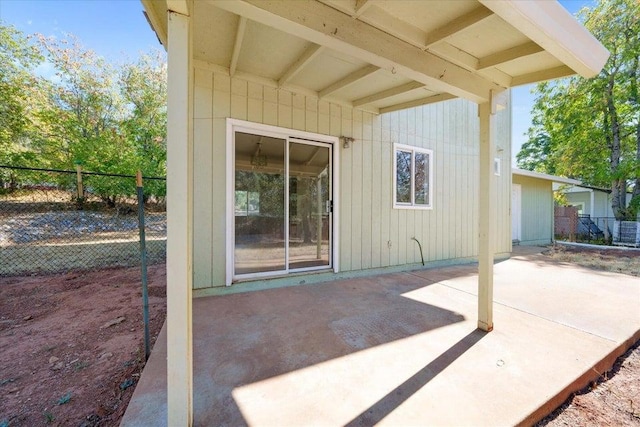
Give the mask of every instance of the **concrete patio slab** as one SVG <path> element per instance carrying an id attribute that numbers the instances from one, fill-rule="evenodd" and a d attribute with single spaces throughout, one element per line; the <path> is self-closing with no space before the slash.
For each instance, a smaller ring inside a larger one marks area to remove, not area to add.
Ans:
<path id="1" fill-rule="evenodd" d="M 477 285 L 476 267 L 465 266 L 401 273 L 194 300 L 194 425 L 290 425 L 513 425 L 533 423 L 610 366 L 627 347 L 640 338 L 640 280 L 630 276 L 597 272 L 550 261 L 534 252 L 520 249 L 512 259 L 495 265 L 495 330 L 487 334 L 476 329 Z M 166 336 L 162 332 L 123 419 L 122 426 L 166 426 Z"/>

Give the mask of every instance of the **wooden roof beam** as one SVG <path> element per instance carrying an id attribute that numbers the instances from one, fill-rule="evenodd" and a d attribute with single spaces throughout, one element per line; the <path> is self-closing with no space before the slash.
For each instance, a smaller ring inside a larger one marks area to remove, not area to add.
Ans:
<path id="1" fill-rule="evenodd" d="M 247 22 L 247 18 L 241 16 L 239 19 L 236 35 L 232 56 L 229 69 L 230 76 L 233 76 L 235 73 L 241 49 L 246 27 Z"/>
<path id="2" fill-rule="evenodd" d="M 479 59 L 477 69 L 478 70 L 486 69 L 498 65 L 523 57 L 532 55 L 543 51 L 545 50 L 534 42 L 529 42 L 524 44 L 493 54 L 487 56 Z"/>
<path id="3" fill-rule="evenodd" d="M 323 46 L 313 44 L 308 48 L 304 52 L 288 69 L 280 78 L 277 85 L 282 86 L 287 83 L 291 80 L 298 74 L 316 57 L 322 52 Z"/>
<path id="4" fill-rule="evenodd" d="M 355 9 L 353 14 L 352 17 L 356 18 L 360 17 L 363 13 L 373 5 L 374 1 L 375 0 L 356 0 Z"/>
<path id="5" fill-rule="evenodd" d="M 360 98 L 352 102 L 354 108 L 382 100 L 405 93 L 416 89 L 426 87 L 423 83 L 413 81 L 396 87 L 392 88 L 367 96 Z"/>
<path id="6" fill-rule="evenodd" d="M 427 34 L 425 44 L 427 48 L 460 32 L 471 26 L 476 24 L 493 15 L 492 11 L 483 6 L 478 8 L 449 22 Z"/>
<path id="7" fill-rule="evenodd" d="M 584 77 L 589 78 L 598 74 L 608 59 L 609 53 L 605 47 L 565 9 L 557 1 L 530 1 L 508 0 L 497 1 L 487 0 L 478 0 L 485 6 L 490 9 L 498 16 L 508 23 L 559 60 Z"/>
<path id="8" fill-rule="evenodd" d="M 421 82 L 436 92 L 444 92 L 476 102 L 486 102 L 491 90 L 501 90 L 505 87 L 467 69 L 404 41 L 386 32 L 318 1 L 309 2 L 292 0 L 286 1 L 232 0 L 208 0 L 212 5 L 314 43 L 339 52 L 359 60 L 396 73 L 408 79 Z"/>
<path id="9" fill-rule="evenodd" d="M 379 67 L 373 65 L 369 65 L 354 72 L 334 83 L 323 89 L 319 93 L 319 97 L 322 98 L 348 86 L 372 74 L 380 69 Z"/>
<path id="10" fill-rule="evenodd" d="M 448 93 L 441 94 L 435 95 L 429 97 L 423 98 L 402 103 L 378 109 L 380 114 L 421 106 L 444 101 L 456 98 L 456 96 Z"/>
<path id="11" fill-rule="evenodd" d="M 567 66 L 563 65 L 555 68 L 538 71 L 518 76 L 513 77 L 511 86 L 513 87 L 533 83 L 565 77 L 577 74 L 574 70 Z"/>

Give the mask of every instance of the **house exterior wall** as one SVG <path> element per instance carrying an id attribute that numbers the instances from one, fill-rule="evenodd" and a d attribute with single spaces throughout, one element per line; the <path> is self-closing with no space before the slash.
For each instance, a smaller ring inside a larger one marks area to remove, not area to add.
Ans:
<path id="1" fill-rule="evenodd" d="M 572 191 L 564 193 L 569 204 L 572 205 L 579 203 L 584 203 L 584 209 L 583 214 L 590 215 L 593 217 L 614 217 L 609 196 L 606 192 L 595 190 L 592 191 L 588 190 L 582 191 Z M 592 206 L 592 201 L 593 203 L 593 209 Z"/>
<path id="2" fill-rule="evenodd" d="M 568 189 L 564 190 L 565 197 L 569 204 L 573 205 L 577 203 L 584 203 L 585 207 L 583 214 L 588 214 L 595 218 L 600 218 L 604 217 L 611 218 L 615 217 L 611 204 L 611 197 L 609 193 L 599 190 L 592 190 L 579 187 L 573 187 Z M 628 206 L 632 197 L 632 193 L 627 193 L 626 204 Z M 592 199 L 593 201 L 593 212 L 592 209 Z M 593 193 L 593 200 L 591 194 L 591 193 Z"/>
<path id="3" fill-rule="evenodd" d="M 594 200 L 593 217 L 614 217 L 614 214 L 611 205 L 609 194 L 604 192 L 598 191 L 594 191 Z"/>
<path id="4" fill-rule="evenodd" d="M 588 191 L 582 191 L 580 192 L 568 192 L 564 194 L 569 205 L 573 206 L 583 204 L 584 208 L 582 214 L 591 214 L 591 193 Z"/>
<path id="5" fill-rule="evenodd" d="M 521 185 L 521 212 L 522 216 L 521 221 L 521 245 L 542 245 L 551 243 L 553 235 L 554 217 L 554 205 L 552 185 L 551 181 L 517 175 L 513 174 L 513 184 L 517 184 Z"/>
<path id="6" fill-rule="evenodd" d="M 334 136 L 346 136 L 356 138 L 348 149 L 338 145 L 339 169 L 339 258 L 340 272 L 396 267 L 415 268 L 421 260 L 416 238 L 422 243 L 425 262 L 474 259 L 478 251 L 478 226 L 479 124 L 476 104 L 462 100 L 455 100 L 381 115 L 377 115 L 273 87 L 268 83 L 233 78 L 201 64 L 195 67 L 194 110 L 194 289 L 201 289 L 224 286 L 226 261 L 225 256 L 226 213 L 225 200 L 226 176 L 226 159 L 229 143 L 226 139 L 226 119 L 231 118 Z M 433 210 L 393 209 L 393 143 L 398 143 L 431 149 L 434 153 Z M 499 214 L 495 219 L 496 253 L 504 255 L 511 251 L 511 238 L 508 218 L 510 202 L 510 106 L 496 114 L 497 156 L 502 159 L 502 174 L 496 178 L 498 188 L 495 202 Z"/>

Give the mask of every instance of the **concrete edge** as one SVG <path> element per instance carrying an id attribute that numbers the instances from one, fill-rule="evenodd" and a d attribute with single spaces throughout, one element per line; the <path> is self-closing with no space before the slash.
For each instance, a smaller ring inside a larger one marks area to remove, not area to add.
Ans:
<path id="1" fill-rule="evenodd" d="M 384 267 L 338 272 L 308 272 L 296 273 L 281 277 L 262 279 L 249 280 L 235 283 L 230 286 L 219 286 L 193 289 L 193 298 L 225 295 L 295 286 L 320 284 L 333 281 L 387 274 L 400 273 L 456 266 L 477 264 L 477 257 L 474 256 L 425 262 L 424 266 L 419 263 L 415 263 Z M 512 256 L 512 252 L 501 252 L 495 254 L 493 262 L 497 263 L 508 260 Z"/>
<path id="2" fill-rule="evenodd" d="M 166 318 L 151 350 L 150 358 L 146 361 L 140 376 L 137 381 L 133 392 L 121 419 L 118 427 L 146 427 L 147 425 L 141 422 L 135 422 L 137 413 L 138 414 L 145 408 L 140 406 L 140 402 L 146 401 L 139 396 L 143 393 L 139 387 L 143 380 L 147 388 L 150 385 L 164 384 L 166 389 L 166 368 L 167 364 L 166 359 L 167 323 Z M 147 369 L 149 365 L 164 367 L 164 376 L 161 378 L 153 376 L 158 374 Z M 166 412 L 166 398 L 161 402 L 161 406 L 158 410 Z M 150 426 L 158 427 L 161 425 L 166 425 L 167 418 L 165 415 L 163 424 L 147 424 Z M 158 346 L 161 339 L 166 343 L 158 349 Z M 154 361 L 157 359 L 162 360 L 159 364 Z M 153 378 L 159 378 L 154 384 Z M 135 402 L 133 406 L 131 402 Z"/>
<path id="3" fill-rule="evenodd" d="M 534 425 L 561 406 L 568 399 L 575 393 L 583 389 L 595 381 L 603 374 L 610 371 L 618 358 L 627 352 L 640 338 L 640 329 L 638 329 L 631 337 L 617 345 L 617 346 L 589 369 L 566 386 L 555 395 L 550 398 L 542 405 L 518 423 L 517 426 L 530 426 Z"/>
<path id="4" fill-rule="evenodd" d="M 563 246 L 570 246 L 589 248 L 593 249 L 606 250 L 621 250 L 634 252 L 635 251 L 640 251 L 640 248 L 624 246 L 609 246 L 592 244 L 575 242 L 563 241 L 555 241 L 556 244 Z"/>

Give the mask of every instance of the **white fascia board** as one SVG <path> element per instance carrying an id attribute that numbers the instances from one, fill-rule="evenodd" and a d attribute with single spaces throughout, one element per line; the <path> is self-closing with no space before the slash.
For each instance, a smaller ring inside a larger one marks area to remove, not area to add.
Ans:
<path id="1" fill-rule="evenodd" d="M 166 9 L 159 3 L 152 0 L 140 0 L 146 13 L 147 18 L 150 25 L 155 32 L 159 40 L 165 49 L 167 49 L 167 27 L 162 25 L 162 22 L 159 17 L 157 8 L 160 6 L 161 11 L 159 12 L 166 15 Z"/>
<path id="2" fill-rule="evenodd" d="M 482 4 L 559 60 L 585 78 L 593 77 L 599 73 L 609 57 L 608 50 L 583 26 L 565 9 L 556 1 L 516 0 L 478 0 Z"/>
<path id="3" fill-rule="evenodd" d="M 166 0 L 167 10 L 187 16 L 191 15 L 190 14 L 190 3 L 186 0 Z"/>
<path id="4" fill-rule="evenodd" d="M 527 177 L 546 180 L 558 183 L 574 185 L 580 185 L 581 181 L 552 175 L 536 172 L 514 168 L 512 168 L 512 174 Z"/>

